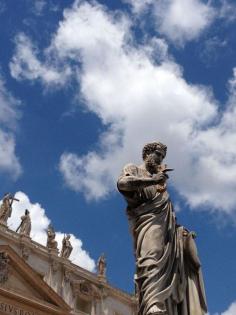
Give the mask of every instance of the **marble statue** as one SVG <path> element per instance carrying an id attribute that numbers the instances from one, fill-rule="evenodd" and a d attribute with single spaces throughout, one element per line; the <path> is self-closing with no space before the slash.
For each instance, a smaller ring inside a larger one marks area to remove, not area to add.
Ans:
<path id="1" fill-rule="evenodd" d="M 7 222 L 9 217 L 11 217 L 12 209 L 13 200 L 14 201 L 20 201 L 17 199 L 9 193 L 5 193 L 7 194 L 4 194 L 1 206 L 0 207 L 0 224 L 7 226 Z"/>
<path id="2" fill-rule="evenodd" d="M 124 167 L 121 175 L 118 180 L 118 189 L 127 201 L 127 213 L 133 238 L 136 262 L 136 270 L 135 279 L 136 287 L 139 303 L 139 315 L 155 315 L 159 314 L 174 315 L 202 315 L 207 313 L 205 293 L 201 270 L 201 265 L 199 260 L 193 232 L 189 232 L 186 228 L 177 224 L 172 204 L 167 189 L 166 183 L 168 178 L 167 171 L 171 171 L 162 162 L 166 155 L 167 147 L 163 144 L 159 142 L 154 142 L 145 145 L 143 149 L 143 164 L 139 166 L 132 164 L 128 164 Z"/>
<path id="3" fill-rule="evenodd" d="M 47 247 L 50 249 L 56 250 L 57 252 L 58 248 L 58 244 L 55 238 L 56 238 L 56 235 L 53 227 L 51 224 L 48 226 L 47 233 Z"/>
<path id="4" fill-rule="evenodd" d="M 106 259 L 104 253 L 99 257 L 99 258 L 97 262 L 97 269 L 98 275 L 102 277 L 106 277 Z"/>
<path id="5" fill-rule="evenodd" d="M 66 234 L 68 235 L 64 236 L 62 243 L 61 257 L 68 259 L 69 258 L 71 253 L 73 249 L 73 248 L 70 241 L 70 234 Z"/>
<path id="6" fill-rule="evenodd" d="M 22 235 L 30 237 L 28 236 L 30 236 L 31 228 L 31 221 L 29 209 L 28 211 L 26 208 L 25 213 L 22 217 L 21 215 L 21 222 L 19 226 L 16 231 L 17 232 L 19 231 L 17 230 L 21 230 L 18 232 Z"/>

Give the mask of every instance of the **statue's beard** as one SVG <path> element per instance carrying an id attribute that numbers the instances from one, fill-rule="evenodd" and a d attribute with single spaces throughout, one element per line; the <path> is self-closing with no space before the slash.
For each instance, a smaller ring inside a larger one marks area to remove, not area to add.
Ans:
<path id="1" fill-rule="evenodd" d="M 158 164 L 159 165 L 160 165 L 160 161 L 157 161 L 155 156 L 154 156 L 151 154 L 147 156 L 145 160 L 145 166 L 148 172 L 152 174 L 157 173 Z"/>

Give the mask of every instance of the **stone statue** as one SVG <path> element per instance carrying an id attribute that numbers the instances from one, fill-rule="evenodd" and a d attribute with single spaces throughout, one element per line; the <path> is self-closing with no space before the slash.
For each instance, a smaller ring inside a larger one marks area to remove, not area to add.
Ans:
<path id="1" fill-rule="evenodd" d="M 7 226 L 7 221 L 10 216 L 11 218 L 12 208 L 13 201 L 19 201 L 19 200 L 15 198 L 9 193 L 5 193 L 3 199 L 0 209 L 0 224 Z"/>
<path id="2" fill-rule="evenodd" d="M 62 243 L 61 257 L 68 259 L 69 258 L 71 253 L 73 249 L 72 244 L 71 246 L 70 237 L 72 237 L 68 234 L 65 236 L 64 237 Z"/>
<path id="3" fill-rule="evenodd" d="M 97 268 L 98 276 L 105 277 L 106 277 L 106 259 L 104 253 L 99 257 L 99 258 L 97 262 Z"/>
<path id="4" fill-rule="evenodd" d="M 51 224 L 48 226 L 47 233 L 47 247 L 50 249 L 58 251 L 56 250 L 58 250 L 57 246 L 58 244 L 56 240 L 55 239 L 56 235 L 53 227 Z"/>
<path id="5" fill-rule="evenodd" d="M 20 234 L 26 236 L 30 237 L 31 227 L 31 221 L 30 214 L 29 210 L 26 209 L 25 211 L 25 215 L 21 216 L 21 222 L 19 226 L 16 231 L 17 233 L 18 231 L 19 230 L 20 230 Z"/>
<path id="6" fill-rule="evenodd" d="M 143 149 L 143 159 L 144 163 L 140 166 L 129 164 L 125 166 L 118 180 L 118 189 L 127 201 L 127 213 L 134 242 L 136 265 L 135 283 L 139 302 L 139 315 L 155 315 L 159 314 L 174 315 L 204 315 L 207 311 L 205 293 L 200 264 L 194 239 L 194 234 L 176 223 L 173 207 L 166 189 L 166 182 L 168 178 L 167 172 L 169 169 L 162 162 L 166 155 L 167 147 L 163 144 L 159 142 L 153 142 L 145 145 Z"/>

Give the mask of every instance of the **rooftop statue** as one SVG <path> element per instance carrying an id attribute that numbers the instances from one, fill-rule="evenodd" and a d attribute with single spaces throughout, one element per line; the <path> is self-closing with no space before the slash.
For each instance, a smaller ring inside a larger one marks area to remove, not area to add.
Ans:
<path id="1" fill-rule="evenodd" d="M 99 258 L 97 262 L 97 268 L 98 276 L 105 277 L 106 277 L 106 260 L 104 252 Z"/>
<path id="2" fill-rule="evenodd" d="M 129 164 L 125 166 L 118 180 L 118 189 L 127 201 L 127 213 L 130 224 L 134 242 L 135 255 L 136 261 L 136 273 L 135 277 L 136 287 L 139 303 L 139 315 L 155 315 L 159 314 L 174 315 L 201 315 L 206 314 L 207 310 L 204 286 L 202 277 L 201 268 L 194 239 L 195 235 L 182 226 L 177 224 L 172 204 L 167 189 L 166 183 L 168 178 L 167 171 L 171 171 L 162 162 L 166 155 L 167 147 L 163 144 L 159 142 L 154 142 L 145 145 L 142 152 L 144 164 L 137 166 L 133 164 Z"/>
<path id="3" fill-rule="evenodd" d="M 3 197 L 3 200 L 0 209 L 0 224 L 7 226 L 7 222 L 9 218 L 10 216 L 11 218 L 12 208 L 13 201 L 19 201 L 19 200 L 15 198 L 9 193 L 5 193 Z"/>
<path id="4" fill-rule="evenodd" d="M 69 258 L 71 253 L 73 249 L 73 248 L 70 241 L 70 236 L 71 238 L 70 234 L 66 234 L 68 235 L 64 236 L 62 243 L 61 257 L 68 259 Z"/>
<path id="5" fill-rule="evenodd" d="M 21 215 L 21 222 L 19 226 L 16 231 L 17 232 L 19 231 L 17 230 L 21 230 L 18 232 L 22 235 L 28 236 L 28 237 L 30 236 L 31 228 L 31 221 L 29 209 L 28 211 L 26 208 L 25 213 L 22 217 Z"/>
<path id="6" fill-rule="evenodd" d="M 56 250 L 57 252 L 58 248 L 58 244 L 55 238 L 56 238 L 56 235 L 53 227 L 51 224 L 48 226 L 47 233 L 47 247 L 50 249 Z"/>

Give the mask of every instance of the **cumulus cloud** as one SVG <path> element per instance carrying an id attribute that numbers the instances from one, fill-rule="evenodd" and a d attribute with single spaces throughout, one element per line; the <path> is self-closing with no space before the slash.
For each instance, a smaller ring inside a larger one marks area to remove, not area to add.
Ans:
<path id="1" fill-rule="evenodd" d="M 6 172 L 12 176 L 15 180 L 20 174 L 22 170 L 17 156 L 15 152 L 15 132 L 17 128 L 17 122 L 20 117 L 20 112 L 18 108 L 21 103 L 11 95 L 7 90 L 4 81 L 0 75 L 0 172 Z"/>
<path id="2" fill-rule="evenodd" d="M 138 0 L 125 0 L 132 5 L 134 13 L 139 15 L 151 10 L 153 16 L 157 31 L 161 34 L 165 36 L 171 41 L 177 44 L 183 45 L 185 42 L 196 39 L 213 21 L 215 17 L 215 9 L 210 4 L 210 2 L 206 3 L 201 0 L 153 0 L 142 1 Z"/>
<path id="3" fill-rule="evenodd" d="M 229 306 L 228 310 L 224 311 L 221 315 L 235 315 L 236 313 L 236 302 L 234 302 Z"/>
<path id="4" fill-rule="evenodd" d="M 21 80 L 25 79 L 32 80 L 41 80 L 48 85 L 52 84 L 55 85 L 59 85 L 63 84 L 70 74 L 70 69 L 67 67 L 63 69 L 57 69 L 49 64 L 45 64 L 39 60 L 38 56 L 38 52 L 36 48 L 25 34 L 22 33 L 17 36 L 15 40 L 16 46 L 16 51 L 12 60 L 9 65 L 11 74 L 15 79 Z"/>
<path id="5" fill-rule="evenodd" d="M 175 42 L 183 44 L 186 41 L 192 40 L 197 38 L 201 33 L 204 30 L 210 25 L 213 20 L 214 16 L 214 10 L 209 4 L 199 0 L 171 0 L 167 1 L 157 1 L 155 8 L 156 22 L 160 32 L 165 35 L 171 40 Z"/>
<path id="6" fill-rule="evenodd" d="M 57 57 L 57 61 L 69 65 L 72 60 L 78 82 L 78 94 L 82 97 L 84 106 L 99 117 L 104 125 L 105 130 L 100 136 L 99 149 L 81 157 L 72 152 L 64 152 L 61 157 L 59 167 L 67 185 L 76 191 L 82 191 L 89 198 L 99 198 L 105 196 L 114 190 L 117 177 L 123 165 L 128 162 L 141 163 L 141 148 L 147 141 L 160 140 L 168 145 L 168 163 L 176 170 L 171 176 L 171 182 L 191 207 L 209 207 L 228 212 L 234 211 L 236 203 L 236 154 L 235 150 L 236 136 L 235 124 L 236 110 L 234 91 L 235 75 L 231 80 L 229 101 L 223 114 L 219 111 L 218 104 L 209 88 L 190 84 L 184 79 L 181 67 L 170 58 L 167 53 L 163 54 L 163 48 L 153 61 L 150 49 L 154 49 L 151 44 L 137 45 L 130 29 L 132 25 L 127 16 L 108 11 L 106 7 L 95 3 L 75 2 L 72 8 L 65 10 L 63 19 L 60 23 L 57 32 L 53 34 L 51 44 L 47 51 Z M 199 7 L 205 12 L 199 1 L 189 1 L 190 5 L 196 5 L 196 13 Z M 24 75 L 23 68 L 19 75 Z M 41 81 L 45 80 L 42 74 Z"/>
<path id="7" fill-rule="evenodd" d="M 14 196 L 21 201 L 17 202 L 13 202 L 13 208 L 12 215 L 8 222 L 10 229 L 16 230 L 19 225 L 21 221 L 20 218 L 24 213 L 25 209 L 29 209 L 30 213 L 32 224 L 31 236 L 33 240 L 45 246 L 46 245 L 47 237 L 46 231 L 49 224 L 50 224 L 50 220 L 47 216 L 43 207 L 38 203 L 32 203 L 29 198 L 25 193 L 19 191 Z M 95 267 L 95 262 L 83 248 L 83 244 L 82 241 L 72 234 L 70 240 L 72 244 L 73 250 L 70 259 L 72 262 L 90 271 L 94 271 Z M 65 234 L 57 230 L 56 235 L 56 241 L 57 239 L 59 249 L 61 250 L 62 244 L 62 240 Z M 70 233 L 67 230 L 66 233 Z"/>

